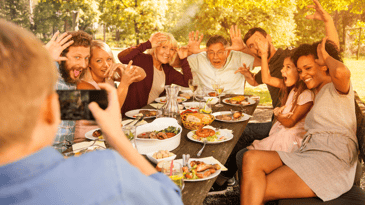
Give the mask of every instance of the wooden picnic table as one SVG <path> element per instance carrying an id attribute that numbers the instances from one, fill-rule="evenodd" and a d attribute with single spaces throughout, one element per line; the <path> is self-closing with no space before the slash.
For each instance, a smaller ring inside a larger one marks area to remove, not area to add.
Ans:
<path id="1" fill-rule="evenodd" d="M 232 130 L 234 136 L 232 140 L 225 142 L 217 144 L 207 144 L 200 158 L 212 156 L 224 165 L 227 160 L 238 140 L 241 136 L 247 125 L 249 120 L 241 122 L 236 122 L 232 123 L 222 122 L 216 120 L 212 122 L 211 126 L 220 128 L 224 129 L 228 129 Z M 214 182 L 215 182 L 216 178 L 212 178 L 204 181 L 196 182 L 185 182 L 185 186 L 182 192 L 182 200 L 185 205 L 198 205 L 202 204 Z M 183 154 L 190 154 L 191 158 L 197 158 L 196 153 L 201 149 L 203 144 L 191 141 L 187 137 L 187 133 L 191 130 L 185 129 L 182 124 L 183 129 L 182 131 L 180 145 L 175 149 L 171 151 L 177 155 L 176 159 L 181 159 Z M 256 103 L 245 107 L 228 105 L 223 103 L 224 107 L 218 107 L 212 106 L 212 112 L 227 111 L 232 110 L 240 110 L 244 109 L 246 114 L 253 115 L 254 111 L 257 107 L 258 101 Z M 145 109 L 153 109 L 153 106 L 148 105 L 142 108 Z M 230 97 L 237 96 L 235 95 L 225 95 L 222 99 Z M 70 148 L 64 152 L 66 153 L 72 151 L 72 148 Z M 155 119 L 148 119 L 145 121 L 150 122 Z M 87 139 L 84 140 L 88 141 Z"/>
<path id="2" fill-rule="evenodd" d="M 212 156 L 224 165 L 227 160 L 238 140 L 241 136 L 247 125 L 249 120 L 242 122 L 236 122 L 232 123 L 222 122 L 216 120 L 210 125 L 214 127 L 219 127 L 223 129 L 228 129 L 233 130 L 234 138 L 229 141 L 217 144 L 207 144 L 200 158 Z M 185 186 L 182 192 L 182 198 L 185 205 L 198 205 L 202 204 L 214 182 L 215 182 L 216 178 L 198 182 L 185 182 Z M 183 128 L 180 145 L 175 149 L 171 151 L 177 155 L 176 159 L 181 159 L 183 154 L 190 154 L 191 158 L 197 158 L 196 153 L 201 149 L 203 144 L 191 141 L 187 138 L 187 134 L 190 130 Z M 237 110 L 242 110 L 242 106 L 236 106 L 228 105 L 223 103 L 224 107 L 212 107 L 213 112 L 225 111 L 229 111 L 230 109 Z M 257 106 L 258 102 L 257 100 L 255 104 L 243 107 L 246 111 L 246 114 L 252 115 Z M 223 99 L 228 97 L 237 96 L 235 95 L 227 95 L 221 98 Z M 143 108 L 147 109 L 151 109 L 154 107 L 148 105 Z"/>

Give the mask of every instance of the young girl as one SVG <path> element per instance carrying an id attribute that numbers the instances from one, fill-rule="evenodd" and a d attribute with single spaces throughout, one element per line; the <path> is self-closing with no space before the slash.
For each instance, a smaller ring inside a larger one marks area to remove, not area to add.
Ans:
<path id="1" fill-rule="evenodd" d="M 313 100 L 314 96 L 312 92 L 308 90 L 303 82 L 299 80 L 299 76 L 297 69 L 292 60 L 291 56 L 294 50 L 290 50 L 287 54 L 284 60 L 283 67 L 281 71 L 283 79 L 276 78 L 271 76 L 268 66 L 267 53 L 268 43 L 256 41 L 256 45 L 261 53 L 261 67 L 262 79 L 264 83 L 281 89 L 281 99 L 280 97 L 282 107 L 278 107 L 274 109 L 274 114 L 277 120 L 274 124 L 270 131 L 269 136 L 261 140 L 256 140 L 246 149 L 268 150 L 283 151 L 290 152 L 300 147 L 305 132 L 304 127 L 304 118 L 311 108 L 313 104 Z"/>

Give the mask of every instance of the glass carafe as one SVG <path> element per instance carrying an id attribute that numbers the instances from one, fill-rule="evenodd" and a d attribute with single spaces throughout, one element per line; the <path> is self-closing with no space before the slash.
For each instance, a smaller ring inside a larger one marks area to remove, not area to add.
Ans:
<path id="1" fill-rule="evenodd" d="M 177 99 L 179 91 L 180 88 L 176 86 L 167 85 L 165 86 L 166 96 L 166 101 L 165 103 L 160 109 L 162 116 L 160 117 L 169 117 L 177 119 L 180 117 L 179 105 L 178 104 Z"/>

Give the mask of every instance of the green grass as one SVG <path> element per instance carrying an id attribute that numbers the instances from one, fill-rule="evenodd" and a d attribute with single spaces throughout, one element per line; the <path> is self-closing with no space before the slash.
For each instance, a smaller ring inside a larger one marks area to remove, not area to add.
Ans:
<path id="1" fill-rule="evenodd" d="M 348 59 L 344 59 L 344 62 L 351 72 L 351 81 L 355 91 L 357 92 L 360 98 L 364 103 L 365 101 L 365 60 Z"/>

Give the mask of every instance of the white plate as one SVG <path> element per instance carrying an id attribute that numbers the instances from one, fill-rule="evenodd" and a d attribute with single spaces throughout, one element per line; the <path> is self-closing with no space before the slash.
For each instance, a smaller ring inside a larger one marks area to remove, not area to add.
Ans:
<path id="1" fill-rule="evenodd" d="M 104 139 L 100 139 L 92 136 L 93 132 L 100 129 L 101 128 L 96 128 L 98 129 L 94 129 L 89 131 L 85 133 L 85 138 L 92 140 L 99 140 L 104 141 Z"/>
<path id="2" fill-rule="evenodd" d="M 238 120 L 223 120 L 217 119 L 216 115 L 217 116 L 222 115 L 232 114 L 231 113 L 230 111 L 220 111 L 222 112 L 216 112 L 211 114 L 214 116 L 215 116 L 215 120 L 224 122 L 233 123 L 238 122 L 242 122 L 247 120 L 250 119 L 251 116 L 244 113 L 241 113 L 244 115 Z"/>
<path id="3" fill-rule="evenodd" d="M 224 136 L 227 138 L 221 141 L 211 142 L 208 141 L 207 144 L 217 144 L 225 142 L 230 140 L 233 139 L 233 134 L 225 130 L 220 129 L 219 132 L 221 133 L 216 137 L 220 138 L 218 137 Z M 196 130 L 192 130 L 194 131 L 190 131 L 187 135 L 188 139 L 189 139 L 196 142 L 203 143 L 204 143 L 204 142 L 194 139 L 193 136 L 194 135 Z"/>
<path id="4" fill-rule="evenodd" d="M 155 159 L 153 156 L 154 153 L 157 153 L 155 152 L 151 152 L 151 153 L 146 154 L 147 158 L 152 161 L 152 162 L 156 164 L 161 161 L 170 161 L 176 158 L 176 156 L 174 153 L 173 156 L 160 159 Z"/>
<path id="5" fill-rule="evenodd" d="M 165 103 L 166 101 L 166 97 L 158 97 L 160 98 L 156 98 L 155 101 L 156 102 L 161 103 Z M 184 97 L 177 97 L 177 99 L 181 99 L 183 101 L 178 103 L 181 103 L 186 101 L 188 100 Z"/>
<path id="6" fill-rule="evenodd" d="M 136 118 L 136 115 L 140 112 L 138 111 L 142 110 L 156 111 L 157 113 L 157 110 L 155 109 L 137 109 L 135 110 L 131 110 L 125 113 L 126 116 L 132 118 Z M 148 117 L 143 118 L 145 119 L 155 118 L 157 116 L 152 116 Z"/>
<path id="7" fill-rule="evenodd" d="M 251 103 L 246 105 L 238 104 L 232 104 L 227 101 L 231 98 L 226 98 L 222 100 L 223 103 L 234 106 L 248 106 L 252 105 L 256 103 L 256 100 L 249 98 L 247 98 L 247 102 Z"/>
<path id="8" fill-rule="evenodd" d="M 184 182 L 195 182 L 208 180 L 216 177 L 221 173 L 221 168 L 220 170 L 216 170 L 216 172 L 212 174 L 205 178 L 197 179 L 184 179 Z M 196 158 L 190 158 L 189 161 L 190 164 L 190 161 L 201 161 L 207 164 L 211 164 L 209 160 Z M 182 159 L 177 159 L 179 160 L 173 160 L 176 162 L 180 162 L 178 163 L 182 164 Z"/>

